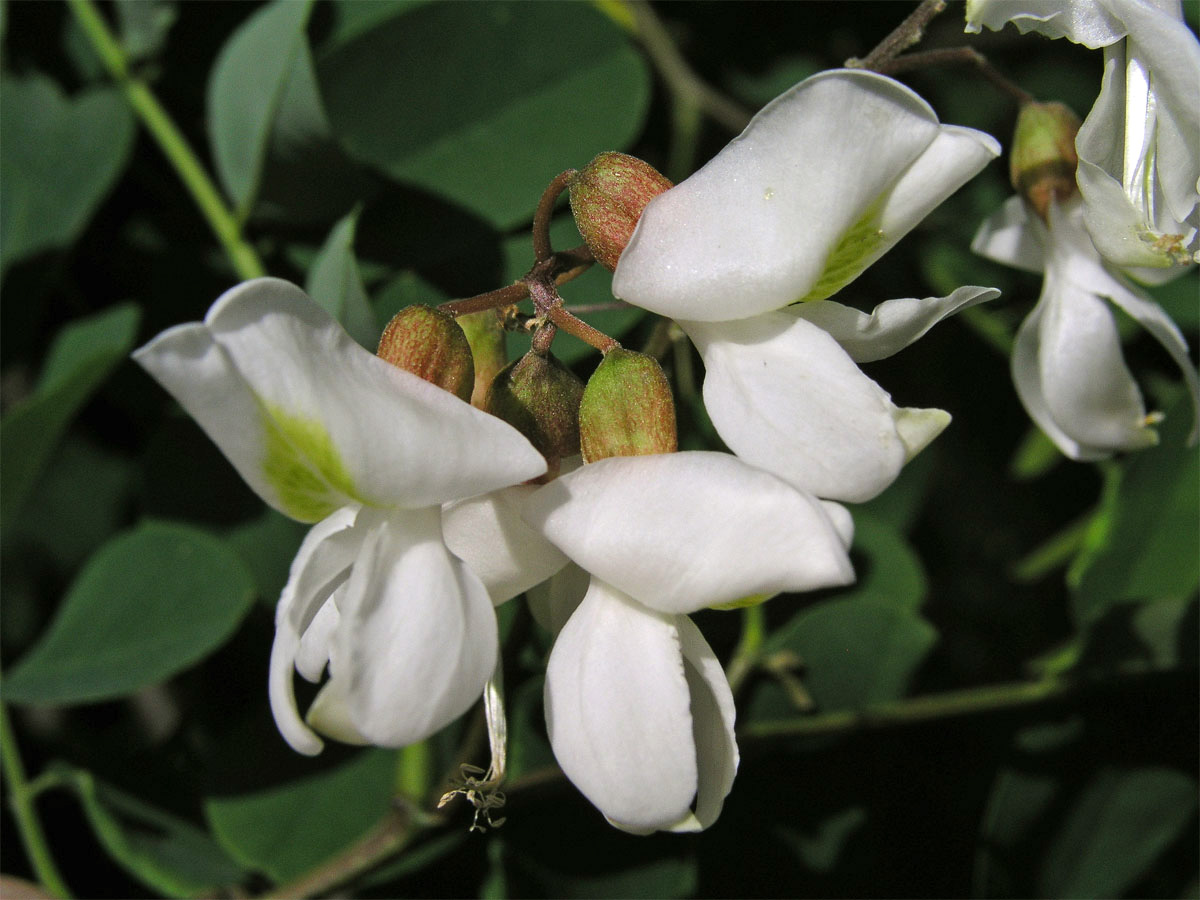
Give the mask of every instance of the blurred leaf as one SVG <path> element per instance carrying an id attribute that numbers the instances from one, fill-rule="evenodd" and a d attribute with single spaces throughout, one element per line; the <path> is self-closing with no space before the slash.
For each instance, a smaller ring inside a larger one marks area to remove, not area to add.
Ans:
<path id="1" fill-rule="evenodd" d="M 169 31 L 178 17 L 178 8 L 174 0 L 116 0 L 115 8 L 121 43 L 131 60 L 136 61 L 155 57 L 165 48 Z"/>
<path id="2" fill-rule="evenodd" d="M 112 370 L 128 353 L 134 343 L 140 312 L 135 306 L 125 304 L 69 324 L 56 337 L 49 351 L 38 383 L 32 395 L 0 420 L 0 435 L 4 448 L 4 464 L 0 469 L 0 521 L 8 528 L 70 422 Z"/>
<path id="3" fill-rule="evenodd" d="M 67 99 L 55 82 L 37 73 L 20 79 L 6 74 L 0 80 L 0 169 L 0 275 L 14 262 L 42 251 L 67 247 L 78 237 L 128 162 L 135 135 L 133 116 L 117 88 L 90 88 Z"/>
<path id="4" fill-rule="evenodd" d="M 1172 769 L 1152 768 L 1124 771 L 1109 768 L 1102 770 L 1075 801 L 1063 825 L 1049 847 L 1038 881 L 1042 897 L 1115 897 L 1123 895 L 1175 840 L 1197 810 L 1197 781 Z"/>
<path id="5" fill-rule="evenodd" d="M 842 850 L 848 840 L 868 819 L 868 812 L 862 806 L 852 806 L 825 818 L 814 833 L 805 833 L 787 826 L 777 826 L 776 834 L 791 847 L 807 869 L 821 873 L 828 873 L 835 868 Z"/>
<path id="6" fill-rule="evenodd" d="M 415 303 L 434 305 L 453 299 L 442 290 L 429 282 L 413 271 L 406 270 L 389 279 L 376 291 L 372 306 L 377 321 L 387 322 L 400 310 Z"/>
<path id="7" fill-rule="evenodd" d="M 518 865 L 531 871 L 545 886 L 548 896 L 567 898 L 679 898 L 695 896 L 698 884 L 697 862 L 694 857 L 666 858 L 604 876 L 587 877 L 554 872 L 524 856 Z"/>
<path id="8" fill-rule="evenodd" d="M 215 166 L 225 188 L 237 207 L 239 217 L 244 218 L 252 206 L 258 189 L 270 137 L 294 68 L 305 64 L 307 53 L 305 30 L 313 0 L 277 0 L 255 12 L 229 39 L 215 62 L 208 88 L 209 129 Z"/>
<path id="9" fill-rule="evenodd" d="M 463 828 L 443 833 L 424 842 L 410 845 L 399 858 L 374 870 L 364 878 L 361 884 L 365 887 L 391 882 L 413 874 L 441 859 L 456 849 L 472 836 L 467 829 Z"/>
<path id="10" fill-rule="evenodd" d="M 423 4 L 330 43 L 319 56 L 317 68 L 321 90 L 334 132 L 351 154 L 401 181 L 443 194 L 504 229 L 528 219 L 548 181 L 567 167 L 585 165 L 598 151 L 625 148 L 641 129 L 649 98 L 650 80 L 643 60 L 615 25 L 584 4 L 494 2 L 486 4 Z"/>
<path id="11" fill-rule="evenodd" d="M 44 474 L 38 481 L 23 512 L 14 519 L 9 533 L 33 543 L 44 551 L 64 570 L 73 571 L 125 522 L 136 467 L 133 461 L 109 452 L 78 436 L 63 443 L 52 456 Z"/>
<path id="12" fill-rule="evenodd" d="M 92 830 L 108 854 L 130 874 L 164 896 L 178 898 L 216 895 L 222 889 L 241 880 L 245 874 L 205 831 L 188 822 L 161 810 L 98 780 L 89 772 L 59 764 L 48 769 L 49 780 L 71 790 L 78 796 Z"/>
<path id="13" fill-rule="evenodd" d="M 338 0 L 331 6 L 333 14 L 333 23 L 329 36 L 330 44 L 337 44 L 345 42 L 364 32 L 374 28 L 384 21 L 430 1 L 431 0 L 373 0 L 369 3 L 358 0 Z"/>
<path id="14" fill-rule="evenodd" d="M 1059 450 L 1045 433 L 1035 425 L 1031 425 L 1014 451 L 1008 470 L 1015 481 L 1029 481 L 1040 477 L 1062 462 L 1064 458 Z"/>
<path id="15" fill-rule="evenodd" d="M 992 787 L 981 826 L 974 873 L 975 896 L 1020 896 L 1022 886 L 1010 883 L 1012 878 L 1005 863 L 1008 856 L 1023 842 L 1029 840 L 1041 820 L 1048 815 L 1061 793 L 1061 786 L 1057 777 L 1041 773 L 1033 773 L 1010 767 L 1000 770 Z"/>
<path id="16" fill-rule="evenodd" d="M 763 71 L 730 73 L 729 80 L 732 91 L 752 109 L 761 108 L 785 91 L 824 68 L 819 60 L 809 54 L 777 58 Z"/>
<path id="17" fill-rule="evenodd" d="M 291 564 L 309 527 L 290 519 L 270 508 L 265 508 L 258 517 L 230 529 L 226 536 L 229 545 L 239 554 L 253 576 L 259 599 L 273 608 L 288 579 Z"/>
<path id="18" fill-rule="evenodd" d="M 920 513 L 930 487 L 936 467 L 937 450 L 931 449 L 920 454 L 904 466 L 896 480 L 882 493 L 875 498 L 855 508 L 855 521 L 859 520 L 861 514 L 866 514 L 882 524 L 886 524 L 900 532 L 906 532 L 911 529 Z"/>
<path id="19" fill-rule="evenodd" d="M 205 800 L 205 815 L 219 843 L 244 866 L 262 872 L 279 883 L 297 877 L 342 849 L 374 826 L 389 809 L 397 755 L 391 751 L 368 749 L 342 766 L 268 790 L 242 796 Z"/>
<path id="20" fill-rule="evenodd" d="M 1200 453 L 1186 446 L 1186 436 L 1191 426 L 1191 414 L 1184 397 L 1170 409 L 1160 431 L 1161 444 L 1132 456 L 1123 465 L 1123 472 L 1115 491 L 1107 491 L 1097 515 L 1101 542 L 1083 553 L 1072 568 L 1069 579 L 1072 588 L 1074 616 L 1080 624 L 1094 621 L 1113 605 L 1122 601 L 1186 597 L 1196 590 L 1200 577 L 1200 558 L 1196 552 L 1200 542 Z"/>
<path id="21" fill-rule="evenodd" d="M 1193 270 L 1165 284 L 1147 288 L 1143 286 L 1163 308 L 1185 334 L 1194 334 L 1200 327 L 1200 303 L 1197 303 L 1197 295 L 1200 290 L 1200 276 Z"/>
<path id="22" fill-rule="evenodd" d="M 487 870 L 479 891 L 479 897 L 483 900 L 504 900 L 510 895 L 506 870 L 505 845 L 504 838 L 494 835 L 487 845 Z"/>
<path id="23" fill-rule="evenodd" d="M 865 556 L 866 564 L 857 566 L 858 581 L 838 594 L 838 599 L 853 600 L 867 599 L 881 601 L 913 610 L 920 609 L 927 592 L 927 584 L 922 564 L 902 534 L 895 527 L 881 522 L 861 511 L 856 511 L 854 540 L 851 549 L 853 554 Z"/>
<path id="24" fill-rule="evenodd" d="M 71 587 L 45 634 L 5 678 L 5 697 L 16 702 L 42 704 L 72 704 L 123 696 L 172 676 L 208 655 L 231 635 L 248 609 L 254 594 L 250 573 L 226 542 L 186 525 L 149 521 L 107 542 L 89 561 Z"/>
<path id="25" fill-rule="evenodd" d="M 800 612 L 769 638 L 765 645 L 769 652 L 787 650 L 799 655 L 804 683 L 822 711 L 856 708 L 897 699 L 906 694 L 912 676 L 936 641 L 937 632 L 911 608 L 888 599 L 871 597 L 853 600 L 829 600 Z"/>
<path id="26" fill-rule="evenodd" d="M 378 345 L 381 331 L 365 291 L 353 249 L 358 213 L 357 209 L 343 218 L 335 225 L 308 272 L 306 292 L 344 326 L 349 334 L 361 345 L 374 352 Z"/>
<path id="27" fill-rule="evenodd" d="M 547 766 L 555 766 L 555 759 L 545 735 L 543 700 L 544 677 L 537 676 L 523 683 L 509 698 L 508 723 L 509 744 L 508 757 L 508 768 L 510 780 L 515 779 Z"/>

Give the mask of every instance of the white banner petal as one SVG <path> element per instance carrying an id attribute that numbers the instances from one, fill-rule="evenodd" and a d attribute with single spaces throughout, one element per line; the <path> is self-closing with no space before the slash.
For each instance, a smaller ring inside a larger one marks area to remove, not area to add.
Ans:
<path id="1" fill-rule="evenodd" d="M 1036 274 L 1042 274 L 1045 264 L 1045 245 L 1047 240 L 1044 226 L 1040 219 L 1029 213 L 1021 196 L 1013 196 L 1007 199 L 1001 209 L 987 218 L 980 227 L 971 244 L 972 251 L 996 262 Z"/>
<path id="2" fill-rule="evenodd" d="M 819 501 L 779 479 L 726 453 L 694 451 L 659 455 L 608 458 L 586 466 L 541 488 L 523 507 L 526 519 L 584 569 L 649 607 L 667 613 L 685 613 L 755 595 L 808 590 L 851 583 L 854 574 L 838 531 Z"/>
<path id="3" fill-rule="evenodd" d="M 859 503 L 877 495 L 895 479 L 910 453 L 895 424 L 900 412 L 887 393 L 863 373 L 828 332 L 789 312 L 782 311 L 736 322 L 718 323 L 679 322 L 700 350 L 706 369 L 702 395 L 711 420 L 727 446 L 748 463 L 771 472 L 818 497 Z"/>
<path id="4" fill-rule="evenodd" d="M 1120 19 L 1106 11 L 1096 0 L 966 0 L 967 32 L 979 32 L 982 24 L 993 30 L 999 30 L 1010 21 L 1023 33 L 1034 31 L 1051 38 L 1066 38 L 1094 49 L 1109 45 L 1125 36 L 1125 29 Z"/>
<path id="5" fill-rule="evenodd" d="M 516 485 L 443 507 L 443 528 L 447 547 L 477 575 L 487 588 L 494 604 L 498 605 L 548 579 L 568 563 L 567 557 L 539 533 L 530 528 L 521 517 L 521 505 L 539 487 L 527 485 Z"/>
<path id="6" fill-rule="evenodd" d="M 689 179 L 654 199 L 647 207 L 614 273 L 613 294 L 635 305 L 675 318 L 710 321 L 742 318 L 779 308 L 808 295 L 823 275 L 834 252 L 857 259 L 877 250 L 874 222 L 882 208 L 885 194 L 939 134 L 938 120 L 928 104 L 908 88 L 887 77 L 860 70 L 832 70 L 807 79 L 762 108 L 743 133 Z"/>
<path id="7" fill-rule="evenodd" d="M 697 767 L 688 684 L 684 672 L 677 618 L 649 610 L 595 578 L 585 598 L 557 638 L 546 669 L 545 702 L 547 730 L 556 758 L 567 777 L 614 825 L 639 834 L 669 827 L 686 817 L 697 791 Z"/>
<path id="8" fill-rule="evenodd" d="M 971 306 L 994 299 L 1001 294 L 997 289 L 964 285 L 946 297 L 909 298 L 889 300 L 877 306 L 870 314 L 830 301 L 814 301 L 789 307 L 788 311 L 816 325 L 831 334 L 856 363 L 867 362 L 885 358 L 912 344 L 943 319 Z"/>
<path id="9" fill-rule="evenodd" d="M 135 353 L 135 358 L 168 388 L 227 455 L 252 486 L 284 513 L 305 521 L 315 521 L 349 501 L 380 507 L 418 507 L 435 505 L 527 480 L 545 471 L 545 461 L 515 429 L 416 376 L 389 365 L 358 346 L 331 317 L 297 287 L 279 279 L 262 278 L 239 285 L 217 299 L 203 323 L 218 348 L 205 343 L 196 325 L 168 331 Z"/>
<path id="10" fill-rule="evenodd" d="M 358 732 L 377 745 L 396 747 L 422 740 L 451 722 L 478 701 L 494 667 L 497 654 L 497 629 L 494 611 L 485 587 L 442 542 L 440 510 L 435 508 L 378 516 L 366 526 L 370 530 L 343 594 L 339 598 L 342 626 L 337 635 L 337 679 L 348 679 L 346 690 L 350 716 Z"/>

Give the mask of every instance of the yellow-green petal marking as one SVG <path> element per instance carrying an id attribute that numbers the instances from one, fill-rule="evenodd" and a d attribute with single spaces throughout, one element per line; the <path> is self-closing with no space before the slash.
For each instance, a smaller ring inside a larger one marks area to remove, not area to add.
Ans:
<path id="1" fill-rule="evenodd" d="M 328 431 L 320 422 L 288 414 L 279 409 L 264 406 L 261 416 L 265 437 L 263 472 L 268 483 L 274 490 L 285 513 L 298 521 L 316 523 L 351 501 L 365 504 L 346 468 Z"/>
<path id="2" fill-rule="evenodd" d="M 859 276 L 874 257 L 875 252 L 884 241 L 885 236 L 879 225 L 882 202 L 877 200 L 861 218 L 847 229 L 830 255 L 820 278 L 808 294 L 794 302 L 798 303 L 827 299 Z"/>

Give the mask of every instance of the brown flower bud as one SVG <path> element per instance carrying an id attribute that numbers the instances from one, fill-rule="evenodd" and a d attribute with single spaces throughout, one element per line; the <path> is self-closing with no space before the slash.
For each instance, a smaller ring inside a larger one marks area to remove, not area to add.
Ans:
<path id="1" fill-rule="evenodd" d="M 639 159 L 619 152 L 606 152 L 598 155 L 576 175 L 569 187 L 570 204 L 578 228 L 596 261 L 610 270 L 615 270 L 619 257 L 628 243 L 643 211 L 652 198 L 672 187 L 672 183 L 651 166 Z"/>
<path id="2" fill-rule="evenodd" d="M 567 368 L 550 354 L 543 356 L 532 351 L 503 370 L 494 380 L 488 393 L 484 408 L 520 431 L 547 460 L 548 472 L 538 481 L 550 481 L 556 476 L 562 459 L 579 453 L 579 404 L 584 389 L 581 381 Z"/>
<path id="3" fill-rule="evenodd" d="M 654 357 L 624 349 L 615 349 L 607 353 L 588 381 L 579 410 L 581 448 L 585 464 L 609 457 L 669 453 L 678 450 L 674 403 L 669 383 Z"/>
<path id="4" fill-rule="evenodd" d="M 386 326 L 381 337 L 377 355 L 397 367 L 413 373 L 469 402 L 474 382 L 474 366 L 470 345 L 462 329 L 452 316 L 427 306 L 413 305 L 401 310 Z"/>
<path id="5" fill-rule="evenodd" d="M 1029 102 L 1019 112 L 1010 155 L 1010 179 L 1014 187 L 1044 221 L 1047 216 L 1052 198 L 1062 203 L 1076 192 L 1076 171 L 1078 160 L 1074 143 L 1081 121 L 1065 104 Z"/>

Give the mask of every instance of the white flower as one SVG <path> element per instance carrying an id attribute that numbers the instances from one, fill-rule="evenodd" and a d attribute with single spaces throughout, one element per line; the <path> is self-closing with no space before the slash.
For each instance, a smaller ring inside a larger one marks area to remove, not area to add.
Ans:
<path id="1" fill-rule="evenodd" d="M 1067 456 L 1080 461 L 1107 458 L 1115 452 L 1140 449 L 1158 442 L 1152 425 L 1158 418 L 1147 414 L 1140 391 L 1124 362 L 1115 320 L 1105 300 L 1112 301 L 1151 333 L 1179 365 L 1199 410 L 1200 390 L 1182 333 L 1159 306 L 1107 268 L 1084 227 L 1082 209 L 1078 196 L 1062 205 L 1050 204 L 1048 225 L 1029 213 L 1021 197 L 1013 197 L 982 226 L 971 247 L 977 252 L 1002 263 L 1045 275 L 1041 297 L 1017 333 L 1011 365 L 1017 391 L 1030 416 Z"/>
<path id="2" fill-rule="evenodd" d="M 281 733 L 301 753 L 316 754 L 323 743 L 298 715 L 291 668 L 317 682 L 328 662 L 329 676 L 309 711 L 309 722 L 328 736 L 395 747 L 421 740 L 465 711 L 481 694 L 496 660 L 496 622 L 486 588 L 442 540 L 440 506 L 535 477 L 545 471 L 545 460 L 516 430 L 414 375 L 394 367 L 361 348 L 312 300 L 288 282 L 265 277 L 239 285 L 217 300 L 202 323 L 182 324 L 161 334 L 133 355 L 202 426 L 254 491 L 281 513 L 314 525 L 299 550 L 278 606 L 270 670 L 270 702 Z"/>
<path id="3" fill-rule="evenodd" d="M 591 574 L 585 597 L 559 595 L 552 615 L 564 624 L 549 658 L 545 690 L 547 728 L 555 755 L 566 775 L 615 826 L 638 834 L 659 830 L 692 831 L 708 827 L 718 816 L 737 769 L 733 698 L 718 661 L 686 614 L 708 607 L 782 592 L 848 584 L 854 577 L 846 551 L 853 529 L 847 512 L 835 504 L 826 504 L 727 453 L 687 452 L 604 459 L 568 474 L 530 494 L 524 505 L 525 521 L 577 564 L 563 571 L 566 580 L 582 588 L 579 569 Z"/>
<path id="4" fill-rule="evenodd" d="M 628 302 L 676 319 L 700 349 L 707 370 L 703 398 L 722 440 L 738 455 L 822 497 L 861 502 L 877 494 L 895 478 L 903 464 L 945 428 L 950 416 L 940 410 L 900 409 L 853 362 L 888 355 L 918 337 L 944 315 L 999 294 L 987 288 L 963 288 L 946 298 L 892 301 L 870 318 L 824 301 L 855 278 L 1000 151 L 993 138 L 971 129 L 942 125 L 922 98 L 894 80 L 862 70 L 835 70 L 804 81 L 765 107 L 739 137 L 692 177 L 650 201 L 614 273 L 613 292 Z"/>
<path id="5" fill-rule="evenodd" d="M 1104 72 L 1100 95 L 1077 135 L 1076 144 L 1079 160 L 1077 179 L 1082 196 L 1086 227 L 1102 256 L 1119 267 L 1175 268 L 1200 259 L 1200 100 L 1200 43 L 1182 18 L 1179 0 L 971 0 L 967 6 L 968 30 L 978 31 L 981 24 L 997 30 L 1010 20 L 1022 31 L 1032 30 L 1104 50 Z M 1144 280 L 1155 276 L 1138 272 Z"/>

